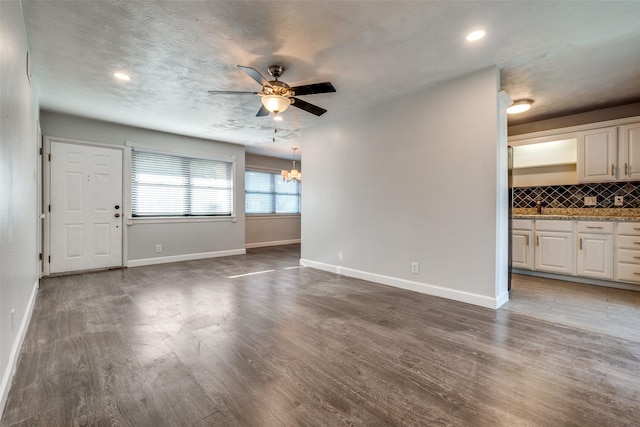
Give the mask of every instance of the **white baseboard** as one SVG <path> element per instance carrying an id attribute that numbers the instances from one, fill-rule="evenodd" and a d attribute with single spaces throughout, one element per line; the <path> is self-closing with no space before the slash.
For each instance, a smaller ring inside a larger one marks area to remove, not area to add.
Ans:
<path id="1" fill-rule="evenodd" d="M 497 299 L 481 295 L 413 281 L 347 268 L 304 259 L 300 259 L 300 263 L 305 266 L 331 272 L 338 274 L 408 290 L 480 306 L 493 309 L 496 309 L 505 302 L 500 303 Z M 501 294 L 500 300 L 506 297 Z M 506 296 L 508 300 L 508 293 Z"/>
<path id="2" fill-rule="evenodd" d="M 210 252 L 189 254 L 170 256 L 150 258 L 145 259 L 129 260 L 127 263 L 127 267 L 134 267 L 159 264 L 178 262 L 210 258 L 237 255 L 242 255 L 246 254 L 246 249 L 233 249 L 235 250 L 230 250 Z"/>
<path id="3" fill-rule="evenodd" d="M 274 246 L 287 245 L 292 244 L 296 244 L 301 243 L 301 239 L 292 239 L 288 240 L 285 240 L 265 242 L 248 243 L 244 245 L 247 248 L 254 248 Z"/>
<path id="4" fill-rule="evenodd" d="M 582 284 L 600 286 L 619 289 L 636 291 L 640 291 L 640 285 L 622 282 L 617 282 L 613 281 L 577 276 L 572 276 L 560 274 L 548 273 L 539 271 L 529 270 L 513 269 L 513 273 L 522 275 L 533 276 L 570 282 Z"/>
<path id="5" fill-rule="evenodd" d="M 23 316 L 9 355 L 8 363 L 3 374 L 1 383 L 0 384 L 0 416 L 3 413 L 10 389 L 11 383 L 16 370 L 17 364 L 19 358 L 21 347 L 25 337 L 31 317 L 36 298 L 39 283 L 37 279 L 33 287 L 25 312 Z"/>
<path id="6" fill-rule="evenodd" d="M 509 301 L 509 292 L 508 290 L 504 292 L 496 298 L 496 307 L 493 307 L 497 309 L 499 308 L 504 304 Z"/>

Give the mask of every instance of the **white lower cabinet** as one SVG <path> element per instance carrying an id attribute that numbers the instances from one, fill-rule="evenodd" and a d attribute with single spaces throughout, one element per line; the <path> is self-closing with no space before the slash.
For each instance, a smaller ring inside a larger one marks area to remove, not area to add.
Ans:
<path id="1" fill-rule="evenodd" d="M 514 219 L 512 234 L 512 265 L 514 269 L 530 270 L 636 284 L 640 284 L 640 222 L 612 221 L 591 221 L 528 219 Z"/>
<path id="2" fill-rule="evenodd" d="M 536 246 L 534 264 L 536 270 L 562 274 L 574 275 L 575 271 L 575 252 L 574 225 L 574 221 L 556 220 L 536 220 L 535 231 L 535 241 Z"/>
<path id="3" fill-rule="evenodd" d="M 577 275 L 608 280 L 613 280 L 613 223 L 600 221 L 578 221 L 578 228 Z"/>
<path id="4" fill-rule="evenodd" d="M 512 267 L 522 269 L 533 269 L 533 220 L 517 219 L 513 219 L 512 242 Z"/>
<path id="5" fill-rule="evenodd" d="M 640 223 L 628 222 L 618 223 L 616 238 L 616 280 L 623 282 L 640 283 Z"/>

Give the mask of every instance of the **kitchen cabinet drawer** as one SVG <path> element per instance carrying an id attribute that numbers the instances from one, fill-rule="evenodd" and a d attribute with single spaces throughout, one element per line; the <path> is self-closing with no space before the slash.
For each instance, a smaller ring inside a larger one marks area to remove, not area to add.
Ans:
<path id="1" fill-rule="evenodd" d="M 630 236 L 618 235 L 617 240 L 617 247 L 620 249 L 631 249 L 640 250 L 640 236 Z"/>
<path id="2" fill-rule="evenodd" d="M 574 222 L 570 220 L 536 220 L 536 231 L 549 231 L 570 232 L 574 232 Z"/>
<path id="3" fill-rule="evenodd" d="M 532 231 L 533 229 L 533 220 L 529 219 L 513 219 L 512 222 L 512 229 L 525 230 Z"/>
<path id="4" fill-rule="evenodd" d="M 617 266 L 617 277 L 616 277 L 618 281 L 624 281 L 629 282 L 640 283 L 640 266 L 635 264 L 618 263 Z"/>
<path id="5" fill-rule="evenodd" d="M 640 223 L 634 222 L 618 222 L 618 234 L 621 235 L 633 235 L 640 236 Z"/>
<path id="6" fill-rule="evenodd" d="M 625 263 L 640 264 L 640 250 L 622 249 L 617 249 L 617 261 Z"/>
<path id="7" fill-rule="evenodd" d="M 613 234 L 613 222 L 603 221 L 579 221 L 577 227 L 578 233 L 601 234 Z"/>

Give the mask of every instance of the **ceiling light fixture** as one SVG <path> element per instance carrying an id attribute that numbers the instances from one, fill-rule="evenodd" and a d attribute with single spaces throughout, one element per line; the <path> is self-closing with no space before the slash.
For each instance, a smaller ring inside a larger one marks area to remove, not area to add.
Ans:
<path id="1" fill-rule="evenodd" d="M 126 81 L 130 80 L 130 77 L 126 74 L 119 72 L 115 72 L 114 75 L 114 77 L 118 78 L 118 79 Z"/>
<path id="2" fill-rule="evenodd" d="M 279 115 L 277 114 L 279 113 L 274 113 L 274 117 L 273 120 L 276 121 L 281 121 L 283 120 L 283 116 Z"/>
<path id="3" fill-rule="evenodd" d="M 292 181 L 296 181 L 300 183 L 302 179 L 302 175 L 301 172 L 296 169 L 295 153 L 297 149 L 298 148 L 294 147 L 292 148 L 293 152 L 293 166 L 291 170 L 290 171 L 284 170 L 281 171 L 281 175 L 283 179 L 284 180 L 288 182 Z"/>
<path id="4" fill-rule="evenodd" d="M 507 114 L 517 114 L 522 113 L 528 111 L 531 107 L 534 101 L 530 99 L 519 99 L 521 100 L 517 100 L 509 107 L 506 109 Z"/>
<path id="5" fill-rule="evenodd" d="M 275 113 L 279 113 L 283 112 L 288 108 L 291 103 L 290 99 L 284 96 L 278 95 L 265 95 L 261 97 L 261 101 L 264 107 L 269 111 Z"/>
<path id="6" fill-rule="evenodd" d="M 481 39 L 485 36 L 486 32 L 483 30 L 478 30 L 471 32 L 466 36 L 466 40 L 471 42 L 476 41 Z"/>

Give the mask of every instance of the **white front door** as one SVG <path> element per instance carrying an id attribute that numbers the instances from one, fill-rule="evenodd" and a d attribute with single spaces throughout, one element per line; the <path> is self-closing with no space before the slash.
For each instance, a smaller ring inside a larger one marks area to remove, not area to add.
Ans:
<path id="1" fill-rule="evenodd" d="M 56 273 L 122 266 L 122 150 L 78 144 L 51 141 L 50 186 L 50 250 L 49 273 Z"/>

